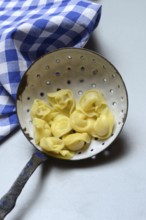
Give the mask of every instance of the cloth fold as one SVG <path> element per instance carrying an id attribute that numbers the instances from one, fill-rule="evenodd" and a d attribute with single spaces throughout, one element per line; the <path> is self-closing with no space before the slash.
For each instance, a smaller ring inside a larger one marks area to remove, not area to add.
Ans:
<path id="1" fill-rule="evenodd" d="M 18 85 L 24 73 L 31 64 L 33 62 L 42 55 L 55 49 L 65 47 L 84 47 L 90 36 L 99 23 L 101 15 L 101 5 L 87 0 L 13 0 L 12 1 L 6 0 L 0 0 L 0 7 L 1 8 L 0 15 L 0 141 L 13 131 L 13 130 L 19 126 L 16 110 L 15 103 Z"/>

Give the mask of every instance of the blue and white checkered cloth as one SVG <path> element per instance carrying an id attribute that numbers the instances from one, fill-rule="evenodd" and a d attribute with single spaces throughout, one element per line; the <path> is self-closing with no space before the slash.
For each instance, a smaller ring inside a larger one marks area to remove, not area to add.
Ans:
<path id="1" fill-rule="evenodd" d="M 33 61 L 42 55 L 57 48 L 66 47 L 83 47 L 88 40 L 91 34 L 98 24 L 101 16 L 101 5 L 87 0 L 10 0 L 1 0 L 0 3 L 0 141 L 4 139 L 9 134 L 18 126 L 18 120 L 17 118 L 15 104 L 17 89 L 22 76 Z"/>

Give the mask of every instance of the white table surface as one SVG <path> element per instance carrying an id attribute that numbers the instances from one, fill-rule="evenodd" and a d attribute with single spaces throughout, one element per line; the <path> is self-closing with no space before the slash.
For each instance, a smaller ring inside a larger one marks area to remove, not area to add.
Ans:
<path id="1" fill-rule="evenodd" d="M 96 159 L 72 164 L 63 162 L 49 161 L 45 164 L 40 166 L 30 178 L 17 201 L 15 209 L 5 218 L 8 220 L 45 220 L 49 219 L 58 220 L 76 220 L 74 219 L 84 220 L 146 220 L 146 123 L 146 24 L 146 1 L 126 0 L 119 1 L 114 0 L 108 1 L 97 1 L 103 5 L 101 21 L 99 25 L 93 34 L 87 46 L 89 48 L 96 51 L 104 56 L 115 65 L 121 74 L 125 82 L 129 96 L 129 110 L 127 120 L 122 132 L 116 142 L 111 146 L 109 154 L 100 154 Z M 0 197 L 8 190 L 26 163 L 30 158 L 34 149 L 19 130 L 0 145 Z"/>

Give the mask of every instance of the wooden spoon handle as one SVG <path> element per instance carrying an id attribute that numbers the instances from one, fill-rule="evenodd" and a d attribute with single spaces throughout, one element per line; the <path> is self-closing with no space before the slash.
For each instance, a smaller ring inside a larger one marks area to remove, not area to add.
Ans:
<path id="1" fill-rule="evenodd" d="M 31 158 L 23 169 L 22 171 L 10 189 L 0 200 L 0 220 L 3 220 L 8 213 L 14 208 L 16 201 L 26 183 L 31 176 L 35 170 L 41 163 L 45 162 L 48 158 L 47 156 L 42 153 L 38 151 L 34 153 Z"/>

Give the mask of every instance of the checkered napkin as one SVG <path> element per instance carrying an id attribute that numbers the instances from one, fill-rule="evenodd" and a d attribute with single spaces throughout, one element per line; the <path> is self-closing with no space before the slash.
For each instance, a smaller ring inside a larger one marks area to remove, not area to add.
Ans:
<path id="1" fill-rule="evenodd" d="M 99 22 L 101 14 L 101 5 L 92 2 L 87 0 L 10 0 L 1 0 L 0 3 L 0 141 L 4 139 L 9 134 L 18 126 L 18 120 L 17 118 L 15 104 L 17 89 L 22 76 L 26 70 L 35 59 L 48 52 L 61 47 L 83 47 L 88 40 L 90 35 L 97 26 Z"/>

